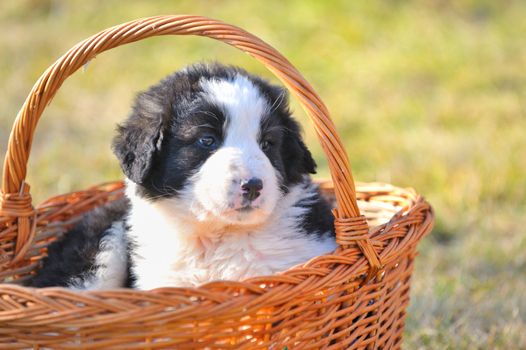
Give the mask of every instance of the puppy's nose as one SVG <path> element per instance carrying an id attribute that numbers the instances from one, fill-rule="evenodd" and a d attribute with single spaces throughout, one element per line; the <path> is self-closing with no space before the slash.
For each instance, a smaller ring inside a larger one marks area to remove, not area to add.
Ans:
<path id="1" fill-rule="evenodd" d="M 261 191 L 263 187 L 263 183 L 261 179 L 257 178 L 252 178 L 247 181 L 245 180 L 241 182 L 241 188 L 243 192 L 243 197 L 251 201 L 255 200 L 260 195 L 260 191 Z"/>

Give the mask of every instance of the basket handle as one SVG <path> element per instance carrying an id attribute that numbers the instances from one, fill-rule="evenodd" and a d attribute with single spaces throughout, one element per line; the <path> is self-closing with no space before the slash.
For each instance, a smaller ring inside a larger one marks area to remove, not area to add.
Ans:
<path id="1" fill-rule="evenodd" d="M 310 85 L 286 58 L 259 38 L 239 28 L 205 17 L 185 15 L 181 16 L 168 15 L 139 19 L 104 30 L 77 44 L 45 71 L 36 83 L 19 111 L 10 135 L 3 171 L 2 193 L 0 200 L 0 214 L 19 218 L 28 218 L 28 212 L 32 208 L 27 185 L 24 181 L 26 176 L 27 164 L 36 125 L 42 113 L 64 81 L 72 74 L 98 54 L 110 49 L 150 37 L 164 35 L 195 35 L 207 37 L 222 41 L 247 53 L 265 65 L 297 98 L 312 121 L 328 162 L 335 189 L 337 207 L 334 212 L 336 222 L 337 242 L 341 245 L 357 243 L 371 265 L 371 272 L 377 271 L 380 267 L 378 256 L 367 237 L 367 224 L 364 217 L 360 215 L 356 200 L 355 188 L 346 152 L 336 132 L 327 108 Z M 33 235 L 27 231 L 28 223 L 24 221 L 25 231 L 21 238 L 20 224 L 17 240 L 17 252 L 26 251 L 22 248 Z"/>

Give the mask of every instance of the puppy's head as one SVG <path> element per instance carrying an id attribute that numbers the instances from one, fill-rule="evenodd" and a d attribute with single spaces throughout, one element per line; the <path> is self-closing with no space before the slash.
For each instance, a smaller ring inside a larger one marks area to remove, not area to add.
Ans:
<path id="1" fill-rule="evenodd" d="M 301 138 L 299 126 L 291 117 L 288 106 L 288 95 L 284 89 L 270 84 L 237 68 L 218 65 L 197 64 L 173 74 L 137 97 L 131 115 L 119 128 L 112 146 L 125 174 L 136 186 L 137 195 L 151 201 L 166 200 L 175 200 L 200 221 L 213 220 L 229 224 L 245 225 L 262 223 L 273 212 L 279 199 L 286 193 L 289 187 L 301 181 L 306 174 L 314 173 L 316 165 Z"/>

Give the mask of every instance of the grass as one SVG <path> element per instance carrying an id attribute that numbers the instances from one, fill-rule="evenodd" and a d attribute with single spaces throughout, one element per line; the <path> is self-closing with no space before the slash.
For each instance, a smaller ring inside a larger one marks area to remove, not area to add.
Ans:
<path id="1" fill-rule="evenodd" d="M 224 20 L 255 33 L 284 53 L 304 74 L 328 104 L 349 154 L 356 179 L 363 181 L 384 181 L 415 188 L 434 205 L 437 215 L 437 229 L 420 245 L 405 336 L 406 349 L 526 349 L 526 114 L 526 46 L 524 42 L 526 5 L 524 1 L 343 1 L 151 1 L 22 1 L 0 2 L 0 94 L 3 100 L 0 121 L 0 151 L 3 155 L 12 121 L 34 81 L 56 58 L 81 39 L 112 25 L 139 17 L 165 13 L 194 13 Z M 120 170 L 108 147 L 116 123 L 126 116 L 133 94 L 187 63 L 210 58 L 239 65 L 270 78 L 270 74 L 255 61 L 229 47 L 200 38 L 161 38 L 152 39 L 114 50 L 95 59 L 88 67 L 68 80 L 45 113 L 39 125 L 30 161 L 28 179 L 37 202 L 50 196 L 121 177 Z M 328 175 L 323 156 L 307 121 L 306 135 L 320 165 L 320 176 Z M 304 118 L 297 105 L 293 108 Z"/>

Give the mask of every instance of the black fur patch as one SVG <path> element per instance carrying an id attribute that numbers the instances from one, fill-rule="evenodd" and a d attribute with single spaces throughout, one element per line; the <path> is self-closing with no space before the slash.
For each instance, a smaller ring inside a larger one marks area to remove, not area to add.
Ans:
<path id="1" fill-rule="evenodd" d="M 301 201 L 295 205 L 308 209 L 299 224 L 300 227 L 306 235 L 315 235 L 320 239 L 326 238 L 326 233 L 328 233 L 332 236 L 334 236 L 334 218 L 331 210 L 331 206 L 325 198 L 317 191 L 315 196 L 304 201 Z"/>
<path id="2" fill-rule="evenodd" d="M 94 271 L 94 266 L 95 258 L 100 249 L 99 244 L 106 234 L 108 230 L 114 222 L 124 220 L 125 216 L 129 209 L 129 201 L 125 198 L 123 198 L 96 209 L 84 215 L 78 223 L 66 234 L 59 240 L 51 244 L 48 250 L 48 257 L 44 258 L 42 268 L 38 271 L 36 276 L 29 280 L 25 285 L 37 287 L 68 286 L 68 283 L 74 278 L 83 275 L 89 275 L 90 271 Z"/>

